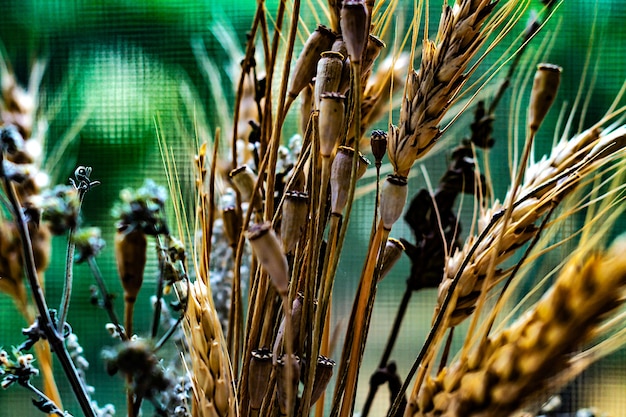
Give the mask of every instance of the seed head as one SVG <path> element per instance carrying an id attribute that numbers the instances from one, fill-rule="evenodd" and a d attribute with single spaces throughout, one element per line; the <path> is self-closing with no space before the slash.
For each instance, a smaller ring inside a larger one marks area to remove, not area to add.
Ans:
<path id="1" fill-rule="evenodd" d="M 320 24 L 315 31 L 311 34 L 305 43 L 303 48 L 297 60 L 293 74 L 289 95 L 294 98 L 311 82 L 316 73 L 317 65 L 322 52 L 330 50 L 331 47 L 337 36 L 328 28 Z"/>
<path id="2" fill-rule="evenodd" d="M 338 93 L 323 93 L 319 105 L 319 126 L 320 152 L 323 157 L 329 157 L 333 156 L 339 143 L 343 128 L 345 107 L 344 103 L 345 97 Z"/>
<path id="3" fill-rule="evenodd" d="M 247 237 L 257 258 L 269 276 L 279 295 L 286 296 L 288 292 L 289 284 L 289 271 L 286 258 L 282 251 L 279 239 L 271 227 L 270 221 L 265 223 L 255 224 L 250 227 L 247 233 Z"/>
<path id="4" fill-rule="evenodd" d="M 344 2 L 341 11 L 341 16 L 340 25 L 351 62 L 360 63 L 367 42 L 367 38 L 369 31 L 368 22 L 369 24 L 369 16 L 367 8 L 364 1 L 354 0 L 348 0 Z"/>
<path id="5" fill-rule="evenodd" d="M 538 65 L 535 75 L 532 88 L 529 111 L 529 117 L 528 124 L 531 131 L 536 132 L 543 121 L 555 99 L 560 82 L 561 67 L 555 65 L 543 63 Z"/>
<path id="6" fill-rule="evenodd" d="M 395 175 L 389 175 L 386 180 L 383 186 L 380 201 L 380 211 L 382 224 L 386 230 L 391 230 L 394 223 L 398 220 L 402 213 L 406 201 L 408 189 L 406 177 Z"/>
<path id="7" fill-rule="evenodd" d="M 332 51 L 327 51 L 321 53 L 321 58 L 318 63 L 317 68 L 317 72 L 315 78 L 315 105 L 319 106 L 322 94 L 334 92 L 338 91 L 339 85 L 341 81 L 344 57 L 341 53 Z"/>
<path id="8" fill-rule="evenodd" d="M 331 209 L 332 213 L 340 215 L 347 202 L 348 197 L 354 149 L 344 146 L 340 146 L 331 168 L 330 182 L 331 186 Z M 357 179 L 363 176 L 370 162 L 359 152 L 359 159 L 357 169 Z"/>
<path id="9" fill-rule="evenodd" d="M 297 243 L 300 238 L 307 219 L 308 209 L 308 194 L 294 191 L 286 191 L 282 211 L 282 217 L 280 235 L 284 253 L 291 253 L 295 248 Z"/>

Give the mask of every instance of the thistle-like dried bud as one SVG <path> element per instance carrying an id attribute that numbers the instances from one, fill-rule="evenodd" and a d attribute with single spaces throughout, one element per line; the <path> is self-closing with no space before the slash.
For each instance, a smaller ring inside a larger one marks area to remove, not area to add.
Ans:
<path id="1" fill-rule="evenodd" d="M 240 194 L 243 201 L 250 202 L 251 200 L 255 185 L 257 181 L 257 177 L 253 171 L 246 165 L 243 165 L 239 167 L 232 170 L 229 174 L 229 176 L 233 182 L 234 186 L 236 187 Z"/>
<path id="2" fill-rule="evenodd" d="M 319 119 L 318 123 L 319 127 L 320 152 L 323 157 L 329 157 L 333 156 L 338 145 L 342 130 L 344 127 L 344 120 L 345 106 L 344 104 L 345 96 L 338 93 L 323 93 L 321 97 L 319 105 Z"/>
<path id="3" fill-rule="evenodd" d="M 333 374 L 333 369 L 335 365 L 335 361 L 324 356 L 320 355 L 318 357 L 313 386 L 311 397 L 311 405 L 315 404 L 315 403 L 322 395 L 325 391 L 328 384 Z"/>
<path id="4" fill-rule="evenodd" d="M 384 249 L 381 267 L 378 278 L 378 281 L 381 281 L 389 272 L 397 262 L 400 258 L 405 249 L 405 248 L 401 241 L 393 238 L 389 238 L 386 243 L 385 249 Z"/>
<path id="5" fill-rule="evenodd" d="M 551 64 L 542 63 L 538 65 L 535 75 L 532 89 L 529 110 L 529 117 L 528 124 L 531 131 L 536 132 L 543 121 L 553 103 L 557 93 L 560 82 L 561 67 Z"/>
<path id="6" fill-rule="evenodd" d="M 295 248 L 302 234 L 303 229 L 306 224 L 308 209 L 308 194 L 294 191 L 285 192 L 285 197 L 282 209 L 282 217 L 280 235 L 284 253 L 291 253 Z"/>
<path id="7" fill-rule="evenodd" d="M 370 143 L 372 153 L 375 159 L 375 163 L 377 167 L 379 167 L 386 152 L 387 148 L 388 137 L 387 133 L 381 130 L 376 129 L 371 132 Z"/>
<path id="8" fill-rule="evenodd" d="M 235 206 L 229 206 L 224 208 L 222 212 L 222 217 L 224 232 L 231 247 L 235 247 L 237 245 L 239 237 L 242 227 L 242 222 L 241 213 L 237 210 Z"/>
<path id="9" fill-rule="evenodd" d="M 338 91 L 338 88 L 341 81 L 344 57 L 341 53 L 332 51 L 326 51 L 321 54 L 321 58 L 318 63 L 317 68 L 317 72 L 315 78 L 315 104 L 318 108 L 322 94 L 334 92 Z"/>
<path id="10" fill-rule="evenodd" d="M 380 213 L 383 226 L 386 230 L 391 230 L 394 223 L 398 220 L 401 215 L 406 202 L 408 189 L 407 182 L 407 178 L 399 175 L 389 175 L 386 180 L 383 186 L 380 201 Z"/>
<path id="11" fill-rule="evenodd" d="M 360 63 L 367 41 L 367 37 L 369 33 L 369 29 L 368 25 L 369 21 L 368 11 L 364 1 L 360 0 L 346 0 L 343 4 L 341 11 L 341 17 L 340 24 L 343 36 L 351 62 Z"/>
<path id="12" fill-rule="evenodd" d="M 282 296 L 287 296 L 289 285 L 289 270 L 287 260 L 281 249 L 280 241 L 271 227 L 271 222 L 263 222 L 265 223 L 255 224 L 250 227 L 246 235 L 250 242 L 254 253 L 262 266 L 268 274 L 277 292 Z"/>
<path id="13" fill-rule="evenodd" d="M 277 380 L 276 385 L 277 398 L 281 414 L 288 415 L 288 410 L 289 408 L 287 394 L 291 385 L 291 392 L 295 395 L 297 392 L 298 384 L 300 377 L 300 360 L 297 356 L 293 356 L 292 360 L 288 361 L 283 354 L 277 361 L 276 376 Z M 291 365 L 291 379 L 287 381 L 287 368 L 289 362 Z"/>
<path id="14" fill-rule="evenodd" d="M 331 186 L 331 211 L 335 214 L 340 215 L 347 202 L 348 197 L 352 165 L 352 161 L 354 154 L 354 149 L 344 146 L 340 146 L 331 168 L 330 182 Z M 359 159 L 357 167 L 357 179 L 361 178 L 364 174 L 370 162 L 363 155 L 359 153 Z"/>
<path id="15" fill-rule="evenodd" d="M 260 409 L 266 393 L 272 369 L 272 355 L 270 349 L 256 349 L 251 352 L 251 358 L 248 376 L 248 388 L 250 405 L 251 409 L 256 410 Z"/>
<path id="16" fill-rule="evenodd" d="M 310 83 L 315 75 L 317 67 L 317 63 L 320 58 L 321 53 L 330 49 L 337 36 L 328 28 L 320 24 L 315 31 L 311 34 L 305 43 L 303 48 L 296 62 L 292 78 L 291 86 L 289 91 L 289 95 L 294 98 Z"/>

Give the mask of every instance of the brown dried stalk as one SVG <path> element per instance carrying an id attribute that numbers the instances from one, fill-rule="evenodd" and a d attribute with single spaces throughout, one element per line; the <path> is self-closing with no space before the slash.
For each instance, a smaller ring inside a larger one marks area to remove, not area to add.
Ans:
<path id="1" fill-rule="evenodd" d="M 626 286 L 626 259 L 623 255 L 626 248 L 626 239 L 620 238 L 606 254 L 595 254 L 584 251 L 577 253 L 565 266 L 555 284 L 529 312 L 505 330 L 492 336 L 474 350 L 465 361 L 456 363 L 440 372 L 436 378 L 428 377 L 417 395 L 411 398 L 405 416 L 431 416 L 440 415 L 469 417 L 474 416 L 488 417 L 507 416 L 524 405 L 524 401 L 543 391 L 556 374 L 567 371 L 569 356 L 582 344 L 590 340 L 604 317 L 624 302 L 623 293 Z"/>

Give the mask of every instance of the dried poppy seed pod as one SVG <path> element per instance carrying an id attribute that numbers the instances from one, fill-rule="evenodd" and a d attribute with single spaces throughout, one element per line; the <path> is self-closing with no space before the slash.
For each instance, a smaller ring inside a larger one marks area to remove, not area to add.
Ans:
<path id="1" fill-rule="evenodd" d="M 398 220 L 401 215 L 406 202 L 408 189 L 406 177 L 397 175 L 389 175 L 386 180 L 383 186 L 380 201 L 380 213 L 383 226 L 386 230 L 391 230 L 394 223 Z"/>
<path id="2" fill-rule="evenodd" d="M 127 303 L 134 303 L 141 288 L 143 282 L 143 278 L 146 261 L 146 253 L 147 243 L 145 234 L 140 229 L 128 230 L 123 228 L 117 231 L 115 238 L 115 255 L 117 267 L 124 293 L 124 298 Z"/>
<path id="3" fill-rule="evenodd" d="M 302 234 L 307 219 L 308 209 L 308 194 L 295 191 L 289 191 L 285 193 L 284 202 L 282 208 L 282 216 L 280 234 L 283 250 L 285 254 L 290 253 L 294 250 Z"/>
<path id="4" fill-rule="evenodd" d="M 350 180 L 352 167 L 352 161 L 354 154 L 354 149 L 344 146 L 340 146 L 331 168 L 330 182 L 331 186 L 331 211 L 333 214 L 340 215 L 347 202 L 349 191 Z M 357 179 L 361 178 L 364 174 L 370 162 L 363 155 L 359 153 L 359 159 L 357 169 Z"/>
<path id="5" fill-rule="evenodd" d="M 318 356 L 318 357 L 313 386 L 311 397 L 311 405 L 315 404 L 315 403 L 322 395 L 325 391 L 330 380 L 333 374 L 333 370 L 335 363 L 333 360 L 321 355 Z"/>
<path id="6" fill-rule="evenodd" d="M 289 96 L 295 98 L 311 81 L 315 75 L 317 67 L 317 63 L 320 58 L 321 53 L 330 49 L 337 36 L 328 28 L 320 24 L 315 31 L 308 38 L 296 62 L 292 78 L 291 86 L 289 90 Z"/>
<path id="7" fill-rule="evenodd" d="M 300 125 L 302 136 L 306 134 L 308 125 L 313 122 L 312 117 L 313 112 L 314 108 L 314 94 L 312 86 L 308 85 L 303 90 L 301 95 L 300 120 Z"/>
<path id="8" fill-rule="evenodd" d="M 332 51 L 327 51 L 322 53 L 317 66 L 317 72 L 315 78 L 315 87 L 314 94 L 316 107 L 319 107 L 322 94 L 338 91 L 338 88 L 341 81 L 344 57 L 341 53 Z"/>
<path id="9" fill-rule="evenodd" d="M 288 387 L 291 386 L 291 392 L 295 395 L 297 392 L 298 384 L 300 377 L 300 358 L 294 355 L 290 361 L 288 361 L 284 354 L 277 360 L 276 377 L 277 378 L 276 387 L 277 398 L 281 414 L 284 415 L 288 415 L 288 407 L 289 409 L 287 394 L 289 390 Z M 291 373 L 291 379 L 287 381 L 287 371 L 288 362 L 292 365 Z"/>
<path id="10" fill-rule="evenodd" d="M 348 52 L 351 61 L 355 63 L 360 63 L 366 45 L 369 32 L 368 24 L 369 20 L 368 11 L 364 1 L 354 0 L 348 0 L 344 2 L 341 11 L 341 17 L 340 24 L 343 36 Z"/>
<path id="11" fill-rule="evenodd" d="M 319 128 L 320 152 L 323 157 L 329 157 L 333 156 L 338 145 L 341 133 L 343 128 L 345 107 L 344 103 L 345 97 L 338 93 L 323 93 L 319 105 L 319 118 L 318 122 Z"/>
<path id="12" fill-rule="evenodd" d="M 242 222 L 241 213 L 237 210 L 235 206 L 229 206 L 224 208 L 222 212 L 222 216 L 224 231 L 230 246 L 233 247 L 237 245 L 239 237 L 242 227 Z"/>
<path id="13" fill-rule="evenodd" d="M 257 181 L 257 177 L 251 169 L 247 165 L 243 165 L 230 171 L 229 176 L 233 182 L 234 185 L 237 189 L 241 195 L 242 201 L 250 202 L 254 189 L 255 185 Z"/>
<path id="14" fill-rule="evenodd" d="M 529 110 L 529 117 L 528 124 L 531 131 L 536 132 L 543 121 L 553 103 L 557 93 L 560 82 L 561 67 L 551 64 L 542 63 L 538 65 L 535 75 L 532 89 Z"/>
<path id="15" fill-rule="evenodd" d="M 250 227 L 246 235 L 249 240 L 255 254 L 262 266 L 268 274 L 275 288 L 281 297 L 287 296 L 289 285 L 289 273 L 287 260 L 281 249 L 280 241 L 271 227 L 271 222 L 263 222 L 265 223 L 255 224 Z"/>
<path id="16" fill-rule="evenodd" d="M 373 68 L 374 63 L 380 54 L 382 50 L 386 46 L 384 42 L 379 38 L 369 33 L 367 45 L 363 56 L 362 67 L 362 73 L 364 80 L 370 74 Z"/>
<path id="17" fill-rule="evenodd" d="M 272 355 L 270 349 L 256 349 L 251 352 L 251 358 L 248 376 L 248 388 L 250 405 L 251 409 L 256 410 L 260 409 L 266 393 L 272 369 Z"/>
<path id="18" fill-rule="evenodd" d="M 379 272 L 378 281 L 381 281 L 389 272 L 397 262 L 400 258 L 405 249 L 405 248 L 401 241 L 393 238 L 389 238 L 386 243 L 383 253 L 381 268 Z"/>
<path id="19" fill-rule="evenodd" d="M 382 161 L 387 149 L 388 136 L 386 132 L 377 129 L 371 132 L 370 143 L 372 153 L 375 159 L 375 165 L 380 168 Z"/>

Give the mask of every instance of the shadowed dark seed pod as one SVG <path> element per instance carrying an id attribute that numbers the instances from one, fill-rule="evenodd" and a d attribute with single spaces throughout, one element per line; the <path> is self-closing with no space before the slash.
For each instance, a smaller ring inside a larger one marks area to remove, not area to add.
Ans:
<path id="1" fill-rule="evenodd" d="M 282 250 L 280 242 L 272 228 L 270 222 L 263 222 L 265 223 L 255 224 L 250 227 L 246 235 L 250 242 L 254 253 L 262 266 L 268 274 L 273 284 L 279 295 L 286 296 L 288 292 L 289 284 L 289 270 L 286 258 Z"/>
<path id="2" fill-rule="evenodd" d="M 388 137 L 387 132 L 380 130 L 376 129 L 371 132 L 370 143 L 372 153 L 375 159 L 375 166 L 380 167 L 383 158 L 386 153 Z"/>
<path id="3" fill-rule="evenodd" d="M 285 193 L 285 197 L 282 209 L 282 216 L 280 234 L 283 250 L 285 254 L 290 253 L 295 249 L 296 245 L 300 238 L 307 219 L 308 209 L 308 194 L 295 191 L 289 191 Z"/>
<path id="4" fill-rule="evenodd" d="M 401 215 L 406 201 L 408 189 L 406 177 L 397 175 L 389 175 L 386 180 L 383 186 L 380 201 L 380 213 L 383 226 L 386 230 L 391 230 L 393 225 Z"/>
<path id="5" fill-rule="evenodd" d="M 272 355 L 270 349 L 256 349 L 251 352 L 251 359 L 249 371 L 248 382 L 249 399 L 251 409 L 256 410 L 260 409 L 267 390 L 272 369 Z"/>
<path id="6" fill-rule="evenodd" d="M 355 63 L 360 63 L 367 41 L 367 37 L 369 33 L 368 22 L 369 21 L 367 7 L 363 1 L 353 0 L 348 0 L 344 2 L 341 11 L 341 17 L 340 24 L 343 36 L 348 52 L 351 61 Z"/>
<path id="7" fill-rule="evenodd" d="M 229 206 L 224 208 L 222 212 L 222 216 L 224 231 L 230 246 L 233 247 L 237 245 L 242 226 L 242 220 L 240 212 L 233 206 Z"/>
<path id="8" fill-rule="evenodd" d="M 319 106 L 319 118 L 318 122 L 319 128 L 320 152 L 323 157 L 329 157 L 333 156 L 339 143 L 340 136 L 343 129 L 345 106 L 344 104 L 345 96 L 338 93 L 333 92 L 331 93 L 325 93 L 321 95 Z"/>
<path id="9" fill-rule="evenodd" d="M 529 117 L 528 124 L 530 130 L 536 132 L 543 121 L 554 101 L 559 87 L 560 81 L 561 67 L 551 64 L 542 63 L 538 65 L 534 78 L 529 108 Z"/>
<path id="10" fill-rule="evenodd" d="M 319 107 L 322 94 L 338 91 L 338 88 L 341 81 L 344 57 L 341 53 L 332 51 L 326 51 L 321 54 L 321 58 L 318 63 L 317 68 L 317 72 L 315 78 L 315 87 L 314 94 L 316 107 Z"/>
<path id="11" fill-rule="evenodd" d="M 291 86 L 289 90 L 289 96 L 295 98 L 311 81 L 315 75 L 317 68 L 317 64 L 320 58 L 321 53 L 329 50 L 337 36 L 328 28 L 320 24 L 315 31 L 308 38 L 296 62 L 292 78 Z"/>
<path id="12" fill-rule="evenodd" d="M 352 160 L 354 153 L 354 149 L 344 146 L 340 146 L 331 168 L 330 182 L 331 186 L 331 209 L 334 214 L 340 215 L 347 202 L 349 191 L 350 180 L 352 165 Z M 369 160 L 359 153 L 359 159 L 357 169 L 357 179 L 361 178 L 364 174 L 369 164 Z"/>
<path id="13" fill-rule="evenodd" d="M 322 395 L 324 393 L 333 374 L 333 370 L 335 365 L 335 361 L 324 356 L 320 355 L 318 357 L 313 386 L 311 397 L 311 405 L 315 404 L 315 403 Z"/>
<path id="14" fill-rule="evenodd" d="M 405 249 L 405 248 L 401 241 L 393 238 L 389 238 L 386 243 L 383 254 L 381 269 L 378 277 L 378 281 L 381 281 L 389 272 L 397 262 L 400 258 Z"/>
<path id="15" fill-rule="evenodd" d="M 288 361 L 284 354 L 277 359 L 276 376 L 276 393 L 281 415 L 288 415 L 288 401 L 287 394 L 289 385 L 291 385 L 292 393 L 297 393 L 298 384 L 300 377 L 300 358 L 294 355 L 292 361 Z M 292 367 L 291 380 L 287 380 L 287 362 L 290 362 Z"/>

